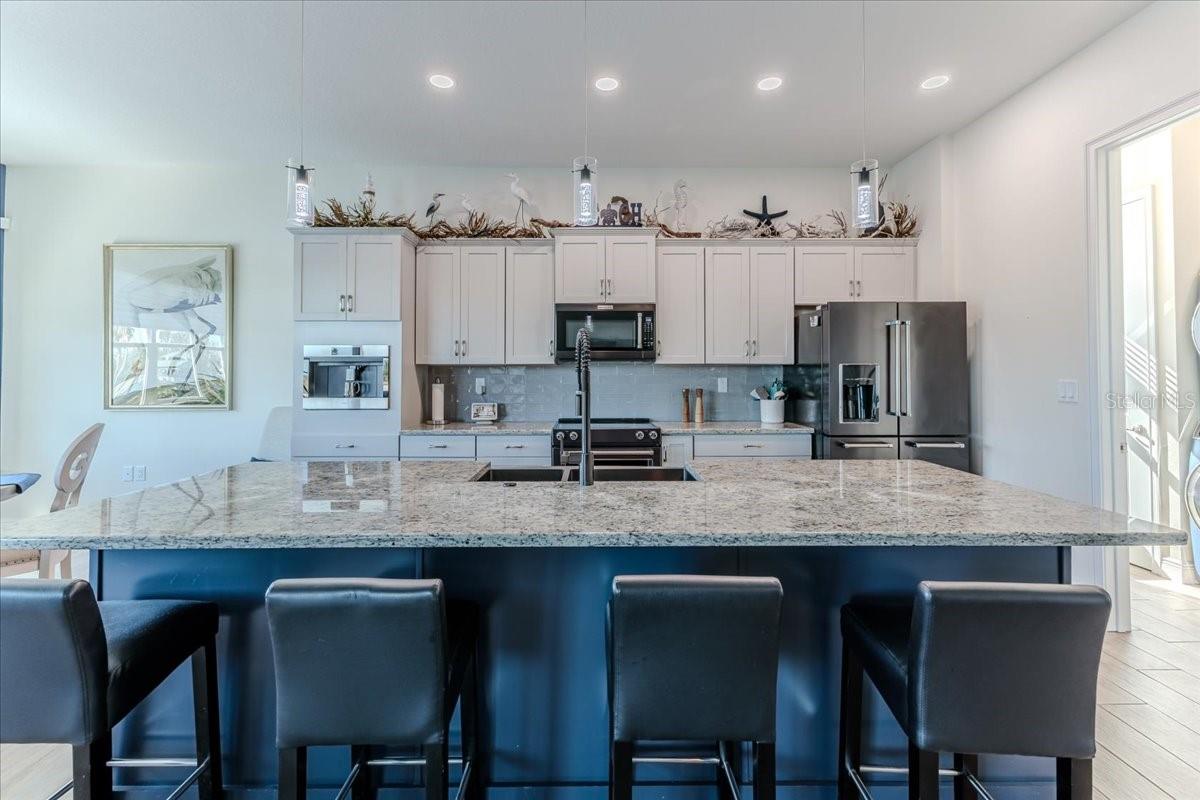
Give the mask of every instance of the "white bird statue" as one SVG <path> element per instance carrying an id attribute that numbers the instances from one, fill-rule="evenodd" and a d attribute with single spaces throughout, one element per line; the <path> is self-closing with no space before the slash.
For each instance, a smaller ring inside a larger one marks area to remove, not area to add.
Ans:
<path id="1" fill-rule="evenodd" d="M 688 203 L 687 182 L 683 179 L 678 179 L 674 185 L 673 190 L 674 199 L 672 206 L 674 213 L 673 220 L 676 230 L 682 231 L 686 230 L 687 218 L 686 210 Z"/>
<path id="2" fill-rule="evenodd" d="M 440 209 L 441 202 L 441 198 L 445 196 L 444 193 L 439 193 L 434 194 L 431 202 L 427 208 L 425 214 L 428 224 L 432 224 L 434 220 L 434 217 Z"/>
<path id="3" fill-rule="evenodd" d="M 470 196 L 464 193 L 460 195 L 461 197 L 461 207 L 467 212 L 468 216 L 474 214 L 477 210 Z"/>
<path id="4" fill-rule="evenodd" d="M 505 176 L 511 179 L 510 187 L 510 193 L 518 200 L 518 206 L 514 222 L 520 226 L 526 226 L 528 222 L 527 208 L 532 204 L 530 197 L 527 191 L 519 185 L 519 178 L 514 173 L 509 173 Z"/>

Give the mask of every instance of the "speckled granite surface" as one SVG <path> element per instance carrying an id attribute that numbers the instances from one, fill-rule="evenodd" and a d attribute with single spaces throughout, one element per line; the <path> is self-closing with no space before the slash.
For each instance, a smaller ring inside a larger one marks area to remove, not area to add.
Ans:
<path id="1" fill-rule="evenodd" d="M 664 434 L 720 435 L 725 434 L 795 434 L 814 433 L 811 427 L 794 423 L 785 423 L 778 425 L 764 425 L 758 421 L 711 421 L 704 424 L 656 421 Z M 425 424 L 403 428 L 400 435 L 434 434 L 455 435 L 524 435 L 549 434 L 554 423 L 550 421 L 536 422 L 499 422 L 489 426 L 460 422 L 451 422 L 444 425 Z"/>
<path id="2" fill-rule="evenodd" d="M 836 461 L 740 459 L 735 463 L 698 460 L 693 465 L 703 481 L 671 483 L 601 483 L 582 491 L 575 484 L 523 483 L 512 485 L 469 481 L 485 465 L 473 462 L 317 462 L 241 464 L 190 479 L 32 519 L 0 523 L 0 547 L 124 549 L 372 547 L 474 547 L 882 545 L 1104 545 L 1185 543 L 1186 534 L 919 461 Z"/>

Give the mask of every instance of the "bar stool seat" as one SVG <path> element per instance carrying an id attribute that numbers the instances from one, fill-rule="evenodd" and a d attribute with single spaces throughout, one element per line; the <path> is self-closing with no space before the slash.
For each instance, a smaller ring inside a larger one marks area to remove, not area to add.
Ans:
<path id="1" fill-rule="evenodd" d="M 1104 634 L 1111 604 L 1108 595 L 1099 587 L 1003 583 L 922 582 L 911 603 L 888 600 L 857 600 L 843 606 L 841 620 L 843 640 L 838 800 L 870 798 L 863 774 L 898 770 L 861 764 L 863 674 L 872 680 L 909 740 L 908 774 L 910 799 L 935 800 L 939 795 L 939 753 L 954 754 L 954 797 L 959 800 L 988 796 L 977 774 L 979 753 L 1056 758 L 1059 800 L 1091 798 L 1091 763 L 1096 751 L 1094 732 L 1097 676 Z"/>
<path id="2" fill-rule="evenodd" d="M 215 637 L 218 629 L 218 611 L 216 605 L 210 602 L 166 600 L 139 600 L 135 601 L 103 601 L 98 604 L 108 648 L 107 704 L 109 724 L 114 726 L 193 653 Z"/>
<path id="3" fill-rule="evenodd" d="M 118 758 L 119 766 L 137 768 L 191 765 L 195 767 L 172 797 L 196 783 L 202 800 L 218 800 L 222 795 L 215 644 L 219 613 L 214 603 L 180 600 L 96 601 L 91 585 L 81 580 L 0 579 L 0 743 L 69 744 L 73 749 L 73 780 L 52 796 L 57 799 L 71 789 L 76 800 L 110 800 L 112 796 L 112 728 L 182 664 L 191 660 L 196 740 L 196 760 Z"/>

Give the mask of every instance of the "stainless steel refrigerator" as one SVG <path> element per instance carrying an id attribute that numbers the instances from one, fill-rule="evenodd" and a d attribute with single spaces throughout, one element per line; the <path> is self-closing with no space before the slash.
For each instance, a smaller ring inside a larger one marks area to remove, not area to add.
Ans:
<path id="1" fill-rule="evenodd" d="M 959 302 L 836 302 L 797 314 L 797 364 L 821 371 L 815 451 L 820 459 L 921 459 L 969 471 L 969 417 L 965 303 Z"/>

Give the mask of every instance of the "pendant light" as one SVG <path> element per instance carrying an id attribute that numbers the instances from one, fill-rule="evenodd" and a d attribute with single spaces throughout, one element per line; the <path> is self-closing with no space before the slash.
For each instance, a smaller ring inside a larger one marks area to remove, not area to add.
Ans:
<path id="1" fill-rule="evenodd" d="M 313 168 L 304 164 L 304 58 L 305 26 L 304 16 L 305 6 L 304 0 L 300 0 L 299 93 L 299 162 L 289 159 L 286 165 L 288 177 L 286 224 L 290 227 L 305 227 L 314 225 L 315 207 L 313 199 Z"/>
<path id="2" fill-rule="evenodd" d="M 584 155 L 574 159 L 572 168 L 574 187 L 573 199 L 574 225 L 578 227 L 595 226 L 599 221 L 595 181 L 596 175 L 597 159 L 588 155 L 588 107 L 589 103 L 587 46 L 588 40 L 587 0 L 583 1 L 583 56 L 584 142 Z"/>
<path id="3" fill-rule="evenodd" d="M 868 159 L 866 154 L 867 108 L 867 51 L 866 0 L 861 0 L 862 70 L 862 158 L 850 166 L 851 200 L 850 209 L 851 225 L 861 231 L 876 227 L 879 223 L 878 205 L 879 187 L 879 164 L 877 159 Z"/>

